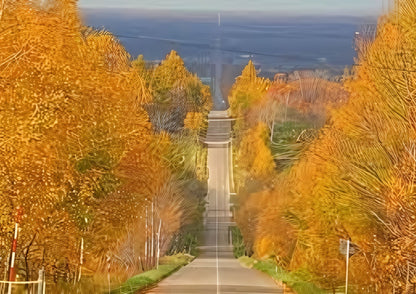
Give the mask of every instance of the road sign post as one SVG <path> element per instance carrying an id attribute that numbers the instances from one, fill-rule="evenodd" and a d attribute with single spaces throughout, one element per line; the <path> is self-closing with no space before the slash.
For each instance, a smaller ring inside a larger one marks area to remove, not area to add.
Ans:
<path id="1" fill-rule="evenodd" d="M 339 248 L 340 253 L 346 256 L 346 269 L 345 288 L 345 294 L 349 293 L 348 292 L 348 281 L 349 263 L 349 258 L 353 255 L 359 251 L 359 249 L 358 245 L 355 244 L 350 242 L 350 240 L 340 239 L 340 243 Z"/>
<path id="2" fill-rule="evenodd" d="M 346 259 L 346 275 L 345 290 L 345 294 L 349 293 L 348 292 L 348 277 L 349 261 L 350 244 L 350 242 L 351 241 L 347 240 L 347 244 Z"/>

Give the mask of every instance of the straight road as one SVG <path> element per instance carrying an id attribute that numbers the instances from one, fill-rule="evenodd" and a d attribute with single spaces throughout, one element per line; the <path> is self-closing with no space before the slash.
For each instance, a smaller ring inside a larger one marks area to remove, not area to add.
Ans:
<path id="1" fill-rule="evenodd" d="M 282 289 L 276 285 L 272 279 L 259 271 L 243 268 L 233 256 L 230 240 L 229 229 L 231 222 L 231 215 L 229 206 L 230 182 L 230 138 L 231 124 L 226 111 L 212 111 L 209 117 L 209 125 L 206 140 L 208 147 L 208 163 L 209 173 L 207 203 L 203 244 L 200 248 L 200 255 L 190 264 L 161 282 L 158 286 L 146 293 L 180 293 L 184 294 L 191 293 L 199 294 L 218 293 L 228 294 L 235 293 L 283 293 Z"/>

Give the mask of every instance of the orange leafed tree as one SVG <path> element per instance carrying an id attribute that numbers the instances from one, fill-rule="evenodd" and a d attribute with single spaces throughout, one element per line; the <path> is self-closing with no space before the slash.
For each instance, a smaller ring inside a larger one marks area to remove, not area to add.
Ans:
<path id="1" fill-rule="evenodd" d="M 274 162 L 269 147 L 267 146 L 268 140 L 268 129 L 264 124 L 260 123 L 247 131 L 246 131 L 239 145 L 238 154 L 236 160 L 241 168 L 248 173 L 247 177 L 251 179 L 260 180 L 265 179 L 272 175 L 274 170 Z"/>
<path id="2" fill-rule="evenodd" d="M 397 1 L 396 9 L 380 22 L 376 38 L 373 43 L 368 43 L 357 61 L 358 65 L 353 76 L 344 84 L 350 95 L 349 101 L 332 115 L 329 122 L 287 175 L 281 175 L 285 185 L 270 192 L 276 207 L 266 206 L 258 215 L 256 254 L 264 256 L 264 242 L 277 248 L 266 250 L 267 255 L 277 254 L 283 260 L 288 257 L 283 249 L 292 244 L 296 245 L 287 262 L 289 270 L 307 269 L 321 286 L 334 289 L 342 284 L 345 273 L 345 261 L 338 249 L 340 239 L 351 239 L 361 250 L 350 258 L 350 288 L 361 293 L 408 293 L 416 275 L 416 263 L 414 251 L 414 220 L 416 213 L 414 202 L 415 193 L 414 176 L 415 101 L 414 94 L 416 88 L 414 43 L 416 35 L 411 25 L 415 23 L 416 7 L 414 1 Z M 287 244 L 269 241 L 278 238 L 278 227 L 274 231 L 264 226 L 269 220 L 282 215 L 295 233 Z M 290 200 L 282 206 L 278 200 L 282 198 Z"/>
<path id="3" fill-rule="evenodd" d="M 0 253 L 3 261 L 7 259 L 12 237 L 14 215 L 18 206 L 24 208 L 18 246 L 17 265 L 26 279 L 36 278 L 38 268 L 45 267 L 49 281 L 77 282 L 85 274 L 91 274 L 93 268 L 107 272 L 107 259 L 111 258 L 113 268 L 121 266 L 129 257 L 116 261 L 115 256 L 125 249 L 131 233 L 141 237 L 136 239 L 141 245 L 146 242 L 136 221 L 144 216 L 145 207 L 156 193 L 165 195 L 163 205 L 178 203 L 176 209 L 183 212 L 185 205 L 181 202 L 182 188 L 172 173 L 169 163 L 163 157 L 167 152 L 156 149 L 158 138 L 154 134 L 143 104 L 151 101 L 150 90 L 140 73 L 130 65 L 130 57 L 115 37 L 106 32 L 97 32 L 82 26 L 77 15 L 75 1 L 48 1 L 40 2 L 22 1 L 3 1 L 0 23 L 0 193 L 1 210 Z M 169 233 L 178 229 L 177 225 L 162 227 Z M 178 211 L 176 223 L 182 224 L 185 217 Z M 137 270 L 140 262 L 137 258 L 131 265 Z M 143 255 L 144 246 L 138 246 L 138 256 Z"/>

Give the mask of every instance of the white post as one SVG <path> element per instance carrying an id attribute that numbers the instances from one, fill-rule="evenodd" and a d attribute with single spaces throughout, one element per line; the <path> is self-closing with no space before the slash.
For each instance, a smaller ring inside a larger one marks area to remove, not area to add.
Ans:
<path id="1" fill-rule="evenodd" d="M 82 274 L 83 257 L 84 245 L 84 241 L 83 237 L 81 237 L 80 254 L 80 262 L 78 278 L 78 282 L 80 281 Z"/>
<path id="2" fill-rule="evenodd" d="M 153 200 L 152 198 L 151 215 L 151 262 L 152 268 L 154 265 L 154 205 Z"/>
<path id="3" fill-rule="evenodd" d="M 107 256 L 107 272 L 108 286 L 108 290 L 109 292 L 108 293 L 112 292 L 111 291 L 111 283 L 110 268 L 110 263 L 111 259 L 110 256 Z"/>
<path id="4" fill-rule="evenodd" d="M 145 223 L 145 251 L 144 256 L 145 254 L 145 261 L 146 269 L 147 271 L 148 261 L 148 212 L 147 203 L 146 205 L 146 211 L 145 216 L 146 214 Z"/>
<path id="5" fill-rule="evenodd" d="M 348 276 L 349 260 L 349 256 L 350 242 L 351 241 L 347 240 L 347 244 L 346 259 L 346 275 L 345 290 L 345 294 L 347 294 L 348 290 Z"/>
<path id="6" fill-rule="evenodd" d="M 11 282 L 15 281 L 16 272 L 15 269 L 15 262 L 16 256 L 17 242 L 18 232 L 19 226 L 17 221 L 16 221 L 15 225 L 14 238 L 13 236 L 12 248 L 10 265 L 9 270 L 9 281 Z M 12 283 L 9 283 L 8 286 L 8 294 L 11 294 L 12 290 Z"/>
<path id="7" fill-rule="evenodd" d="M 38 294 L 43 294 L 45 291 L 45 274 L 43 269 L 41 269 L 40 271 L 39 269 L 38 280 Z"/>
<path id="8" fill-rule="evenodd" d="M 9 281 L 13 283 L 16 279 L 15 260 L 16 259 L 17 241 L 19 228 L 19 224 L 21 220 L 22 214 L 22 210 L 19 206 L 16 208 L 15 223 L 15 228 L 13 240 L 12 244 L 11 257 L 9 271 Z M 11 294 L 12 283 L 9 283 L 8 294 Z"/>
<path id="9" fill-rule="evenodd" d="M 45 271 L 43 267 L 42 272 L 43 273 L 42 277 L 43 281 L 42 279 L 42 290 L 43 290 L 42 294 L 45 294 L 46 292 L 46 282 Z"/>

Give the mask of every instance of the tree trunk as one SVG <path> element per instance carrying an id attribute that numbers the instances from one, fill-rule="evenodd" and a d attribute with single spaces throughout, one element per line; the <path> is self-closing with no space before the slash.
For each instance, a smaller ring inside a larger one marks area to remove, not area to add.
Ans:
<path id="1" fill-rule="evenodd" d="M 160 253 L 160 238 L 161 228 L 162 222 L 160 218 L 159 220 L 159 224 L 157 236 L 157 254 L 156 259 L 157 257 L 156 264 L 157 269 L 159 265 Z"/>
<path id="2" fill-rule="evenodd" d="M 146 205 L 145 220 L 145 250 L 144 255 L 145 263 L 146 271 L 148 267 L 148 209 Z"/>
<path id="3" fill-rule="evenodd" d="M 3 15 L 5 4 L 5 0 L 3 0 L 1 1 L 0 10 L 0 22 L 1 20 Z"/>
<path id="4" fill-rule="evenodd" d="M 29 281 L 30 279 L 30 271 L 28 263 L 28 260 L 30 248 L 32 245 L 37 235 L 37 233 L 36 232 L 30 242 L 26 248 L 26 250 L 24 256 L 25 260 L 26 276 L 26 281 Z"/>
<path id="5" fill-rule="evenodd" d="M 288 93 L 286 99 L 286 104 L 285 113 L 285 117 L 284 121 L 286 122 L 287 121 L 287 117 L 288 105 L 290 93 Z"/>
<path id="6" fill-rule="evenodd" d="M 152 200 L 151 213 L 151 255 L 151 265 L 153 268 L 154 264 L 154 204 Z"/>
<path id="7" fill-rule="evenodd" d="M 81 278 L 82 272 L 83 259 L 84 247 L 84 241 L 83 237 L 81 237 L 80 252 L 80 258 L 79 267 L 78 280 L 77 278 L 78 282 L 79 282 Z"/>

